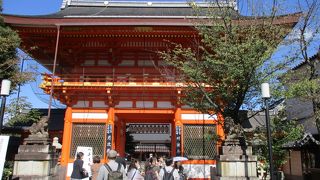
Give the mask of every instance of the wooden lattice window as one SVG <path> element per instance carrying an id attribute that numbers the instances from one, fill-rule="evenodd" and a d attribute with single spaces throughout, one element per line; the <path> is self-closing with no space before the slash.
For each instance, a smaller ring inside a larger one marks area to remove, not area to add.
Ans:
<path id="1" fill-rule="evenodd" d="M 216 154 L 216 145 L 214 141 L 207 138 L 206 139 L 204 135 L 209 134 L 212 132 L 216 132 L 216 126 L 214 125 L 193 125 L 185 124 L 183 127 L 183 137 L 184 147 L 183 145 L 184 151 L 184 156 L 186 156 L 190 159 L 214 159 Z"/>
<path id="2" fill-rule="evenodd" d="M 74 123 L 72 126 L 72 141 L 71 145 L 70 158 L 75 158 L 75 154 L 78 146 L 92 147 L 93 149 L 93 156 L 98 156 L 103 157 L 104 153 L 104 149 L 105 135 L 106 125 L 104 124 L 86 124 Z"/>

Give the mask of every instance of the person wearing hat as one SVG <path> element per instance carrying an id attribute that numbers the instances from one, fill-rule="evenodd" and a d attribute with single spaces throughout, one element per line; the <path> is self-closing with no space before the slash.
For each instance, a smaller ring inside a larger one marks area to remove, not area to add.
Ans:
<path id="1" fill-rule="evenodd" d="M 109 150 L 111 151 L 108 151 L 107 155 L 109 162 L 106 164 L 100 167 L 98 174 L 97 180 L 108 180 L 108 177 L 111 176 L 112 176 L 112 179 L 117 179 L 116 175 L 117 176 L 119 177 L 119 174 L 122 175 L 121 178 L 122 179 L 126 180 L 126 173 L 124 168 L 121 164 L 116 162 L 115 160 L 117 156 L 117 151 L 113 150 Z"/>

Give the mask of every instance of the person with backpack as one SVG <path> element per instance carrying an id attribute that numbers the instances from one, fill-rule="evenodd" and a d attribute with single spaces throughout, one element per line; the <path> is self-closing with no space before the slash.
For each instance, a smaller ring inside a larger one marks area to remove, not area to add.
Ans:
<path id="1" fill-rule="evenodd" d="M 117 156 L 117 152 L 114 150 L 110 150 L 107 154 L 108 159 L 109 161 L 108 163 L 101 166 L 99 170 L 97 180 L 125 180 L 127 179 L 125 170 L 122 164 L 116 162 L 115 160 Z"/>
<path id="2" fill-rule="evenodd" d="M 165 163 L 166 166 L 160 170 L 159 177 L 160 175 L 160 180 L 179 180 L 180 178 L 180 174 L 179 176 L 178 170 L 176 170 L 173 166 L 173 160 L 171 159 L 167 159 L 166 158 Z"/>
<path id="3" fill-rule="evenodd" d="M 157 165 L 157 158 L 151 157 L 153 158 L 149 158 L 149 160 L 145 168 L 145 175 L 144 179 L 147 180 L 158 180 L 159 178 L 159 167 Z"/>
<path id="4" fill-rule="evenodd" d="M 126 170 L 126 162 L 125 158 L 121 157 L 119 153 L 117 153 L 117 156 L 115 160 L 116 162 L 122 164 L 125 170 Z"/>

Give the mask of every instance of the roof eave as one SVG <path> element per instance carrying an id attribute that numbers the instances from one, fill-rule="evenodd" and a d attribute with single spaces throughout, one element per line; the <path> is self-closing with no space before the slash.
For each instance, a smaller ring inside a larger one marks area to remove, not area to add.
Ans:
<path id="1" fill-rule="evenodd" d="M 194 26 L 195 20 L 200 20 L 207 19 L 207 16 L 90 16 L 72 16 L 61 18 L 48 18 L 33 16 L 24 17 L 24 16 L 7 15 L 3 15 L 4 22 L 13 26 L 40 26 L 38 27 L 47 26 L 110 26 L 151 26 Z M 301 13 L 296 13 L 275 18 L 274 24 L 286 24 L 295 25 L 298 21 L 301 16 Z M 242 18 L 234 20 L 242 24 L 257 23 L 258 25 L 261 20 L 259 17 L 258 19 L 250 18 L 246 19 Z"/>
<path id="2" fill-rule="evenodd" d="M 29 17 L 25 17 L 9 15 L 3 15 L 4 18 L 4 22 L 13 26 L 59 26 L 57 25 L 64 26 L 98 26 L 102 25 L 106 26 L 139 25 L 145 25 L 168 26 L 194 26 L 194 23 L 192 21 L 192 17 L 175 16 L 167 17 L 145 16 L 141 17 L 137 16 L 133 17 L 134 16 L 126 16 L 92 17 L 82 17 L 78 16 L 63 18 L 45 18 Z"/>

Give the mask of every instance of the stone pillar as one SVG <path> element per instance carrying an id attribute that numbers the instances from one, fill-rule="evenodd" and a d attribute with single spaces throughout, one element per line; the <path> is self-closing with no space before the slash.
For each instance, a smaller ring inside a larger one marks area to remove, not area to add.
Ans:
<path id="1" fill-rule="evenodd" d="M 57 162 L 57 158 L 55 155 L 55 147 L 51 146 L 46 136 L 42 137 L 37 135 L 31 135 L 25 140 L 24 145 L 19 145 L 18 153 L 15 157 L 13 176 L 13 179 L 18 178 L 16 179 L 25 180 L 36 179 L 47 180 L 51 179 L 52 174 L 53 176 L 55 166 Z"/>
<path id="2" fill-rule="evenodd" d="M 213 178 L 216 180 L 236 180 L 234 179 L 241 180 L 258 180 L 257 173 L 257 156 L 252 155 L 252 148 L 251 146 L 247 146 L 247 147 L 235 145 L 236 146 L 222 146 L 220 155 L 218 156 L 217 163 L 217 175 Z"/>

